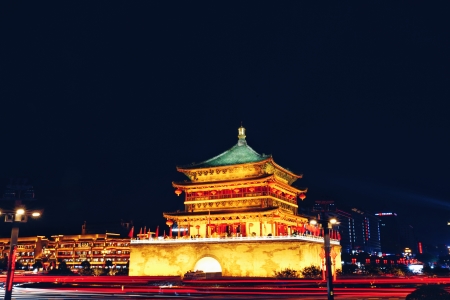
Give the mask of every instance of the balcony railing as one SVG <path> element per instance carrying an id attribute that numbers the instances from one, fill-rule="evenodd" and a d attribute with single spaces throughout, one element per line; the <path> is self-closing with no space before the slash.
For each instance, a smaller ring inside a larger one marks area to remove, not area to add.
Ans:
<path id="1" fill-rule="evenodd" d="M 161 237 L 156 239 L 135 240 L 131 240 L 131 244 L 149 244 L 172 243 L 189 243 L 210 242 L 214 242 L 227 243 L 231 242 L 254 241 L 267 241 L 265 242 L 281 240 L 299 241 L 308 241 L 312 242 L 323 243 L 324 241 L 323 237 L 319 236 L 307 235 L 299 235 L 297 236 L 274 236 L 252 237 L 231 237 L 221 238 L 223 237 L 197 238 L 198 237 L 183 239 L 185 238 L 175 239 L 165 239 Z M 340 245 L 339 240 L 334 239 L 330 239 L 330 244 L 336 245 Z"/>
<path id="2" fill-rule="evenodd" d="M 271 196 L 285 201 L 293 204 L 297 204 L 296 198 L 291 198 L 283 194 L 278 194 L 271 191 L 261 191 L 253 192 L 245 191 L 241 191 L 237 193 L 216 194 L 214 195 L 210 194 L 206 194 L 198 195 L 194 193 L 188 195 L 185 201 L 191 201 L 212 200 L 231 199 L 235 198 L 252 197 L 258 197 Z"/>

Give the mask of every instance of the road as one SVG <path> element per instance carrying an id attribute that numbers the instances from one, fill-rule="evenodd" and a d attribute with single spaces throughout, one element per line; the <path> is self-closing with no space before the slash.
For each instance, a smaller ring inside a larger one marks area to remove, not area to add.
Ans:
<path id="1" fill-rule="evenodd" d="M 288 280 L 284 281 L 268 279 L 254 280 L 249 279 L 231 280 L 204 280 L 183 282 L 178 278 L 157 277 L 107 276 L 102 277 L 84 276 L 16 276 L 13 294 L 13 299 L 106 299 L 110 298 L 119 299 L 255 299 L 313 299 L 317 300 L 326 299 L 327 291 L 325 283 L 319 280 Z M 335 299 L 366 299 L 401 300 L 414 290 L 417 285 L 426 284 L 441 284 L 447 287 L 450 286 L 450 278 L 406 278 L 402 279 L 394 278 L 368 278 L 364 279 L 345 279 L 335 281 Z M 4 291 L 0 289 L 0 296 L 3 296 Z"/>

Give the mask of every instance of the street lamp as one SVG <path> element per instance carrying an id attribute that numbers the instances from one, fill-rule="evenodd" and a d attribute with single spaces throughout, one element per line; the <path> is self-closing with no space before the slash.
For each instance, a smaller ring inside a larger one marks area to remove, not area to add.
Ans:
<path id="1" fill-rule="evenodd" d="M 19 231 L 19 224 L 27 222 L 29 216 L 33 217 L 37 217 L 41 215 L 41 212 L 37 211 L 28 211 L 22 203 L 23 200 L 35 200 L 33 187 L 24 183 L 26 182 L 18 182 L 9 184 L 1 200 L 10 200 L 14 201 L 13 209 L 7 210 L 0 209 L 0 214 L 5 215 L 5 222 L 12 223 L 10 247 L 10 252 L 8 258 L 7 274 L 5 288 L 5 293 L 4 300 L 11 300 L 12 296 L 12 288 L 14 277 L 15 266 Z"/>
<path id="2" fill-rule="evenodd" d="M 0 214 L 5 215 L 5 222 L 9 222 L 12 223 L 11 237 L 10 246 L 10 252 L 8 258 L 7 274 L 5 292 L 5 300 L 10 300 L 12 296 L 12 287 L 14 276 L 16 257 L 18 240 L 19 230 L 19 224 L 27 222 L 29 216 L 34 217 L 40 216 L 40 212 L 29 212 L 22 206 L 14 210 L 1 210 Z"/>
<path id="3" fill-rule="evenodd" d="M 337 223 L 337 220 L 334 218 L 329 218 L 328 212 L 335 210 L 334 205 L 334 201 L 316 201 L 313 210 L 319 212 L 320 217 L 319 221 L 322 226 L 324 230 L 324 242 L 325 258 L 327 278 L 327 282 L 328 300 L 334 300 L 333 284 L 332 267 L 330 252 L 331 252 L 330 240 L 330 236 L 329 232 L 332 227 L 332 225 Z M 311 220 L 309 224 L 317 224 L 317 220 Z"/>

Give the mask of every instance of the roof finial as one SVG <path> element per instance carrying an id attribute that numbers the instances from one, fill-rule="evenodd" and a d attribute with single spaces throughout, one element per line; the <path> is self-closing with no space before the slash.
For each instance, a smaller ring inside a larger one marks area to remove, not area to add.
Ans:
<path id="1" fill-rule="evenodd" d="M 241 145 L 246 144 L 245 138 L 246 138 L 245 132 L 245 128 L 242 125 L 242 120 L 241 122 L 241 127 L 238 128 L 238 137 L 239 139 L 238 144 Z"/>

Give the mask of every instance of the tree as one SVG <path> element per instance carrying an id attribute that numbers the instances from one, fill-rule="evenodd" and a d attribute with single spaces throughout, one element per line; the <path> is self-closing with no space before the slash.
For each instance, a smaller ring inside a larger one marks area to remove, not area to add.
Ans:
<path id="1" fill-rule="evenodd" d="M 0 269 L 5 270 L 7 269 L 8 260 L 8 256 L 5 256 L 1 258 L 0 261 Z"/>
<path id="2" fill-rule="evenodd" d="M 301 273 L 304 278 L 317 279 L 322 277 L 322 272 L 320 268 L 314 265 L 310 265 L 312 266 L 306 267 L 301 271 Z"/>
<path id="3" fill-rule="evenodd" d="M 104 272 L 103 269 L 99 268 L 95 268 L 91 270 L 93 271 L 92 272 L 94 276 L 99 276 L 103 275 Z"/>
<path id="4" fill-rule="evenodd" d="M 378 276 L 382 274 L 382 272 L 379 267 L 371 265 L 367 264 L 369 265 L 365 265 L 365 273 L 371 276 Z"/>
<path id="5" fill-rule="evenodd" d="M 358 268 L 358 266 L 354 264 L 344 264 L 342 267 L 342 274 L 351 274 L 355 273 L 355 272 Z"/>
<path id="6" fill-rule="evenodd" d="M 386 274 L 390 274 L 397 277 L 405 276 L 406 274 L 403 268 L 395 267 L 396 266 L 392 266 L 388 268 L 386 268 Z"/>
<path id="7" fill-rule="evenodd" d="M 285 270 L 278 271 L 274 271 L 276 279 L 293 279 L 298 278 L 300 277 L 296 270 L 288 268 L 283 269 Z"/>
<path id="8" fill-rule="evenodd" d="M 64 261 L 60 261 L 59 266 L 58 264 L 58 269 L 53 269 L 48 272 L 48 274 L 53 275 L 74 275 L 74 273 L 67 267 L 67 263 Z"/>
<path id="9" fill-rule="evenodd" d="M 107 260 L 105 263 L 105 267 L 109 268 L 109 269 L 113 267 L 113 264 L 111 260 Z"/>
<path id="10" fill-rule="evenodd" d="M 86 261 L 81 262 L 81 267 L 85 270 L 90 270 L 91 266 L 89 261 L 85 260 Z"/>
<path id="11" fill-rule="evenodd" d="M 435 285 L 423 285 L 418 288 L 407 296 L 404 300 L 420 300 L 424 299 L 443 300 L 450 300 L 450 293 L 444 290 L 445 289 L 441 286 Z"/>
<path id="12" fill-rule="evenodd" d="M 34 268 L 32 269 L 38 269 L 38 270 L 42 268 L 43 268 L 43 266 L 42 262 L 38 260 L 38 261 L 35 262 L 32 267 Z"/>
<path id="13" fill-rule="evenodd" d="M 85 260 L 86 261 L 81 262 L 81 265 L 82 269 L 77 272 L 81 275 L 86 276 L 92 275 L 93 273 L 91 269 L 91 266 L 89 261 Z"/>
<path id="14" fill-rule="evenodd" d="M 64 260 L 62 262 L 61 260 L 58 266 L 58 269 L 61 270 L 66 270 L 68 269 L 67 264 Z"/>

